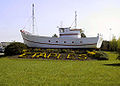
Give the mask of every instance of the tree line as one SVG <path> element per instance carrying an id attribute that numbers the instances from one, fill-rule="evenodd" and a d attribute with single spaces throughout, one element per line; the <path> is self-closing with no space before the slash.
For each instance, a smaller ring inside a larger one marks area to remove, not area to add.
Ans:
<path id="1" fill-rule="evenodd" d="M 101 50 L 106 51 L 117 51 L 120 55 L 120 36 L 119 39 L 116 39 L 116 37 L 114 35 L 111 41 L 103 41 L 101 48 Z"/>

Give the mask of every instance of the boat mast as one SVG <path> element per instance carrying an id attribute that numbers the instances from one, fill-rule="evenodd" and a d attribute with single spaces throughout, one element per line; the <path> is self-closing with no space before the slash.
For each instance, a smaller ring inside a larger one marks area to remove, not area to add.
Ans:
<path id="1" fill-rule="evenodd" d="M 77 11 L 75 11 L 75 30 L 77 26 Z"/>
<path id="2" fill-rule="evenodd" d="M 34 4 L 32 4 L 32 29 L 33 29 L 32 33 L 34 34 L 34 18 L 35 20 L 34 13 Z"/>

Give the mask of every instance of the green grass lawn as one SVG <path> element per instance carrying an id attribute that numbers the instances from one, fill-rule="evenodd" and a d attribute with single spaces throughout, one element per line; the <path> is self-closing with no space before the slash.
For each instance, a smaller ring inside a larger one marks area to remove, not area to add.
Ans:
<path id="1" fill-rule="evenodd" d="M 118 60 L 116 60 L 116 53 L 111 52 L 107 52 L 105 53 L 109 54 L 109 59 L 111 60 L 105 61 L 99 61 L 93 60 L 87 61 L 69 60 L 51 60 L 33 59 L 15 59 L 6 57 L 4 58 L 0 58 L 0 86 L 120 86 L 120 61 Z"/>

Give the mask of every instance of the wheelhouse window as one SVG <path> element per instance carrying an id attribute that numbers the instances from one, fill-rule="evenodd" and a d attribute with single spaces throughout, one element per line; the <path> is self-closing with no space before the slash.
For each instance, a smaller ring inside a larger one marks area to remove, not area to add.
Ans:
<path id="1" fill-rule="evenodd" d="M 64 32 L 64 28 L 60 28 L 60 32 Z"/>

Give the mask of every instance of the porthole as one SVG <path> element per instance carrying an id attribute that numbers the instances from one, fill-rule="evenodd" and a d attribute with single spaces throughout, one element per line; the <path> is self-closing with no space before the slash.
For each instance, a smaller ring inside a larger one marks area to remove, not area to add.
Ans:
<path id="1" fill-rule="evenodd" d="M 50 40 L 47 41 L 50 42 Z"/>
<path id="2" fill-rule="evenodd" d="M 58 41 L 55 42 L 58 43 Z"/>
<path id="3" fill-rule="evenodd" d="M 74 41 L 71 42 L 74 43 Z"/>
<path id="4" fill-rule="evenodd" d="M 63 42 L 66 43 L 66 41 Z"/>

